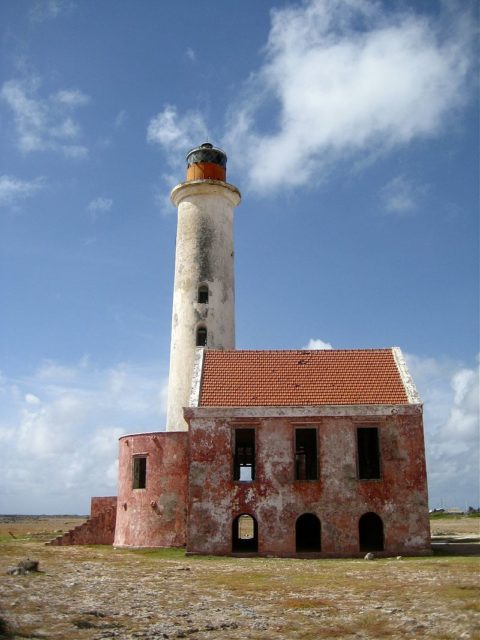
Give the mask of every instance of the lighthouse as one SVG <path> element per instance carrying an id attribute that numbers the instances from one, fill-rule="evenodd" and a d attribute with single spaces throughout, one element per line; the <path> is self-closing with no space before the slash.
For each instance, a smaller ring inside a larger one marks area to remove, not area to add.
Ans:
<path id="1" fill-rule="evenodd" d="M 222 350 L 235 349 L 235 308 L 233 231 L 234 209 L 240 202 L 241 196 L 238 188 L 226 181 L 227 154 L 209 143 L 205 143 L 187 153 L 187 169 L 186 180 L 175 187 L 171 193 L 171 199 L 178 211 L 171 340 L 167 419 L 167 431 L 185 431 L 189 428 L 183 417 L 183 407 L 188 406 L 196 351 L 199 348 Z"/>

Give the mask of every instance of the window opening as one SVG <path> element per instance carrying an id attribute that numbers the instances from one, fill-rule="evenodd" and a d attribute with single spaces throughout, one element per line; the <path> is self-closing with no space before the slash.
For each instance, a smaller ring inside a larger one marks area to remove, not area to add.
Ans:
<path id="1" fill-rule="evenodd" d="M 379 446 L 378 429 L 370 427 L 359 427 L 357 430 L 358 469 L 358 477 L 361 479 L 380 479 L 380 455 Z"/>
<path id="2" fill-rule="evenodd" d="M 382 519 L 375 513 L 370 512 L 361 516 L 359 523 L 359 541 L 360 551 L 384 551 L 384 535 Z"/>
<path id="3" fill-rule="evenodd" d="M 295 431 L 295 480 L 316 480 L 318 476 L 317 443 L 317 428 L 297 428 Z"/>
<path id="4" fill-rule="evenodd" d="M 199 347 L 206 346 L 207 344 L 207 329 L 204 327 L 200 327 L 197 329 L 196 338 L 196 346 Z"/>
<path id="5" fill-rule="evenodd" d="M 302 515 L 297 519 L 295 527 L 296 531 L 296 552 L 317 552 L 321 551 L 321 522 L 315 514 L 307 513 Z"/>
<path id="6" fill-rule="evenodd" d="M 246 514 L 241 514 L 232 522 L 232 552 L 258 552 L 258 527 L 256 519 L 250 515 Z"/>
<path id="7" fill-rule="evenodd" d="M 235 429 L 234 434 L 235 441 L 234 444 L 234 480 L 245 481 L 253 481 L 255 478 L 255 429 L 249 428 L 242 428 L 240 429 Z"/>
<path id="8" fill-rule="evenodd" d="M 208 286 L 204 285 L 200 285 L 198 289 L 198 297 L 197 299 L 198 303 L 208 303 L 209 299 L 209 293 Z"/>
<path id="9" fill-rule="evenodd" d="M 132 477 L 132 489 L 142 489 L 146 488 L 146 476 L 147 458 L 138 456 L 133 458 Z"/>

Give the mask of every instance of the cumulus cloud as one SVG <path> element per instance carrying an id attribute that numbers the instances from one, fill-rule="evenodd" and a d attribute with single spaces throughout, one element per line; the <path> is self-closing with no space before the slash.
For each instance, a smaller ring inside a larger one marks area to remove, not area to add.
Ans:
<path id="1" fill-rule="evenodd" d="M 229 147 L 242 147 L 241 157 L 249 169 L 251 185 L 259 191 L 267 191 L 280 186 L 304 185 L 315 175 L 324 173 L 333 163 L 371 153 L 378 154 L 420 138 L 435 135 L 446 127 L 446 117 L 464 101 L 465 84 L 470 62 L 472 32 L 468 21 L 459 9 L 457 19 L 452 13 L 447 30 L 440 19 L 426 18 L 412 12 L 385 12 L 382 4 L 363 0 L 312 0 L 302 4 L 272 11 L 272 23 L 263 66 L 250 78 L 242 101 L 232 108 L 226 139 Z M 265 122 L 266 109 L 275 114 L 273 121 Z"/>
<path id="2" fill-rule="evenodd" d="M 320 339 L 317 339 L 311 338 L 306 346 L 302 347 L 302 349 L 313 350 L 329 350 L 333 349 L 331 344 Z"/>
<path id="3" fill-rule="evenodd" d="M 382 206 L 385 212 L 396 215 L 402 216 L 412 214 L 417 208 L 426 191 L 426 187 L 417 185 L 403 176 L 396 176 L 382 187 L 380 191 L 380 198 Z"/>
<path id="4" fill-rule="evenodd" d="M 198 144 L 199 140 L 207 139 L 207 128 L 204 120 L 201 114 L 196 111 L 191 111 L 182 116 L 178 116 L 177 109 L 173 106 L 167 105 L 163 110 L 150 120 L 147 131 L 147 142 L 159 144 L 165 150 L 172 153 L 171 162 L 177 162 L 178 151 L 187 151 L 194 146 Z"/>
<path id="5" fill-rule="evenodd" d="M 125 433 L 160 430 L 164 427 L 166 381 L 161 367 L 145 364 L 119 363 L 111 367 L 97 368 L 86 358 L 73 365 L 51 362 L 42 363 L 29 378 L 14 381 L 4 374 L 1 379 L 2 410 L 0 416 L 0 465 L 2 469 L 2 486 L 0 490 L 0 512 L 69 512 L 84 513 L 88 511 L 90 496 L 95 495 L 116 495 L 116 468 L 118 437 Z"/>
<path id="6" fill-rule="evenodd" d="M 105 213 L 111 210 L 113 205 L 113 200 L 109 198 L 101 197 L 97 197 L 88 204 L 87 209 L 90 213 L 93 220 L 96 220 L 100 214 Z"/>
<path id="7" fill-rule="evenodd" d="M 456 507 L 465 508 L 464 500 L 468 501 L 468 506 L 478 507 L 480 502 L 478 479 L 480 470 L 479 463 L 480 414 L 479 403 L 479 368 L 470 368 L 446 359 L 428 358 L 407 354 L 406 358 L 410 369 L 424 403 L 424 418 L 430 500 L 431 507 Z"/>
<path id="8" fill-rule="evenodd" d="M 4 174 L 0 176 L 0 206 L 17 207 L 20 201 L 30 198 L 41 189 L 45 186 L 45 181 L 43 177 L 39 177 L 33 180 L 28 181 L 20 179 L 16 177 Z"/>
<path id="9" fill-rule="evenodd" d="M 41 82 L 39 78 L 31 78 L 9 80 L 2 85 L 0 92 L 0 99 L 9 106 L 13 114 L 16 136 L 15 141 L 20 151 L 24 153 L 29 153 L 39 151 L 53 151 L 62 153 L 66 158 L 84 158 L 88 153 L 87 147 L 81 143 L 81 126 L 74 117 L 73 112 L 89 102 L 89 98 L 77 89 L 60 90 L 53 94 L 46 97 L 40 97 Z"/>
<path id="10" fill-rule="evenodd" d="M 230 106 L 220 144 L 231 151 L 232 167 L 242 171 L 251 189 L 266 194 L 274 190 L 304 186 L 312 180 L 324 179 L 339 164 L 347 161 L 358 167 L 367 164 L 401 146 L 443 133 L 449 125 L 452 117 L 469 98 L 473 64 L 474 21 L 469 14 L 470 7 L 461 3 L 443 4 L 437 15 L 391 8 L 387 13 L 382 3 L 371 0 L 307 0 L 298 4 L 272 10 L 270 31 L 261 66 L 251 74 Z M 199 110 L 180 115 L 175 106 L 168 105 L 149 122 L 147 139 L 161 146 L 170 161 L 205 137 L 207 126 Z M 385 188 L 383 196 L 387 212 L 402 214 L 414 211 L 419 193 L 401 176 Z"/>

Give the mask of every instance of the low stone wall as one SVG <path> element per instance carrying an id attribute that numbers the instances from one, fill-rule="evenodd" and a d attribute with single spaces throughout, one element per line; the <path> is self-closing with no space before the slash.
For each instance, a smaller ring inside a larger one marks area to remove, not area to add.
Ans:
<path id="1" fill-rule="evenodd" d="M 99 544 L 112 545 L 114 540 L 115 530 L 117 497 L 95 497 L 91 499 L 91 516 L 87 521 L 62 535 L 47 543 L 49 545 L 56 545 L 60 546 L 73 545 L 84 545 Z"/>

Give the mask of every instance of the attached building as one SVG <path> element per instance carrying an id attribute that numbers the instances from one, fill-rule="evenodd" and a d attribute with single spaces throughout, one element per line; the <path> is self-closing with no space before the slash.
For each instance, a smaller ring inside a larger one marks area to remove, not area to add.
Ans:
<path id="1" fill-rule="evenodd" d="M 430 543 L 422 416 L 422 407 L 398 348 L 374 350 L 273 351 L 205 351 L 198 354 L 199 362 L 192 406 L 183 412 L 189 425 L 189 457 L 187 523 L 187 550 L 194 553 L 221 554 L 244 552 L 281 556 L 312 553 L 327 557 L 353 556 L 371 550 L 389 555 L 427 553 Z"/>

